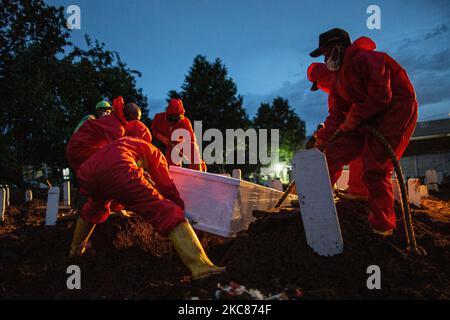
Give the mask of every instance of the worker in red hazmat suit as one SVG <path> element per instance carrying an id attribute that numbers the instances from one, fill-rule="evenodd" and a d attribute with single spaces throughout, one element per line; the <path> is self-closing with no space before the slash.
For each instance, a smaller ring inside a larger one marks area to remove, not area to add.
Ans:
<path id="1" fill-rule="evenodd" d="M 343 165 L 359 157 L 362 157 L 363 182 L 367 188 L 370 213 L 369 222 L 374 232 L 385 236 L 391 234 L 396 225 L 396 219 L 394 211 L 394 199 L 391 178 L 393 166 L 383 145 L 361 125 L 365 124 L 370 125 L 381 133 L 391 145 L 399 159 L 405 150 L 416 125 L 418 113 L 418 106 L 414 89 L 404 69 L 393 59 L 385 53 L 375 51 L 376 45 L 371 39 L 363 36 L 352 43 L 347 32 L 341 29 L 333 29 L 319 36 L 319 47 L 309 54 L 313 57 L 325 56 L 325 63 L 328 69 L 335 73 L 329 96 L 330 111 L 323 128 L 317 134 L 317 147 L 326 147 L 325 152 L 332 184 L 336 183 L 341 173 Z M 331 143 L 326 144 L 338 129 L 342 134 Z"/>
<path id="2" fill-rule="evenodd" d="M 206 171 L 206 164 L 202 161 L 196 139 L 190 120 L 185 115 L 185 110 L 182 101 L 179 99 L 171 99 L 167 107 L 165 112 L 156 114 L 152 123 L 151 128 L 154 138 L 163 143 L 165 147 L 165 154 L 169 164 L 175 166 L 181 166 L 183 158 L 189 162 L 189 168 L 201 171 Z M 184 129 L 186 138 L 189 138 L 189 149 L 187 153 L 182 147 L 183 138 L 177 137 L 172 137 L 176 129 Z M 178 140 L 172 140 L 172 138 L 176 139 Z"/>
<path id="3" fill-rule="evenodd" d="M 139 120 L 141 116 L 140 108 L 135 103 L 129 103 L 125 105 L 122 97 L 117 97 L 113 103 L 113 113 L 109 115 L 94 121 L 87 121 L 73 134 L 68 143 L 66 150 L 66 156 L 70 165 L 76 174 L 78 169 L 84 161 L 108 143 L 123 136 L 128 121 L 133 120 Z"/>
<path id="4" fill-rule="evenodd" d="M 74 131 L 75 132 L 79 131 L 78 130 L 84 123 L 85 122 L 89 120 L 93 120 L 101 118 L 111 114 L 112 110 L 112 108 L 109 102 L 104 100 L 99 102 L 98 102 L 95 108 L 95 115 L 90 114 L 83 117 L 78 124 Z"/>
<path id="5" fill-rule="evenodd" d="M 136 104 L 132 103 L 124 104 L 124 99 L 120 96 L 113 101 L 113 113 L 103 117 L 94 121 L 86 121 L 80 126 L 70 139 L 66 149 L 66 156 L 70 165 L 74 171 L 77 176 L 77 171 L 83 162 L 108 143 L 123 136 L 128 121 L 133 120 L 140 119 L 141 115 L 141 110 Z M 112 206 L 113 211 L 126 215 L 123 206 L 113 201 Z M 86 195 L 80 189 L 77 196 L 81 206 L 86 199 Z"/>
<path id="6" fill-rule="evenodd" d="M 85 192 L 89 195 L 90 199 L 82 208 L 80 217 L 76 226 L 70 252 L 72 256 L 80 255 L 84 253 L 88 240 L 94 229 L 96 224 L 104 222 L 110 213 L 109 203 L 113 199 L 123 204 L 130 210 L 142 216 L 146 221 L 154 226 L 159 234 L 169 237 L 182 260 L 190 270 L 194 279 L 202 278 L 213 274 L 222 272 L 224 268 L 217 267 L 208 258 L 191 226 L 185 218 L 184 213 L 184 204 L 169 174 L 166 158 L 156 147 L 149 143 L 150 132 L 145 125 L 138 121 L 131 121 L 127 127 L 124 137 L 111 142 L 98 151 L 82 164 L 78 171 L 78 178 Z"/>
<path id="7" fill-rule="evenodd" d="M 368 200 L 368 193 L 367 189 L 362 181 L 362 158 L 359 157 L 349 163 L 349 173 L 348 188 L 344 190 L 337 190 L 338 196 L 348 199 L 363 200 Z M 313 84 L 310 91 L 316 91 L 320 89 L 327 93 L 329 93 L 334 81 L 334 71 L 329 71 L 325 63 L 313 63 L 308 67 L 307 74 L 308 78 Z M 333 105 L 329 103 L 329 108 L 333 108 Z M 315 139 L 317 139 L 317 131 L 315 134 Z M 323 123 L 319 128 L 323 128 Z"/>

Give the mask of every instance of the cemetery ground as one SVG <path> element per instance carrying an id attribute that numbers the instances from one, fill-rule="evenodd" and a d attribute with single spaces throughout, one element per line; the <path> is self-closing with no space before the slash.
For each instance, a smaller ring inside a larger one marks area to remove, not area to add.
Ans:
<path id="1" fill-rule="evenodd" d="M 344 243 L 344 253 L 333 257 L 320 257 L 307 246 L 300 216 L 289 219 L 261 219 L 250 225 L 249 229 L 233 239 L 224 239 L 204 233 L 198 233 L 206 251 L 215 263 L 228 267 L 225 274 L 193 282 L 186 276 L 188 272 L 174 252 L 170 242 L 156 234 L 140 217 L 112 217 L 96 228 L 92 238 L 92 246 L 83 258 L 70 259 L 68 253 L 77 213 L 62 209 L 56 226 L 45 226 L 46 193 L 34 192 L 32 202 L 23 203 L 23 192 L 11 194 L 11 207 L 7 208 L 4 221 L 0 227 L 0 299 L 188 299 L 195 297 L 202 299 L 215 299 L 218 284 L 228 285 L 231 281 L 259 291 L 265 297 L 282 293 L 278 298 L 320 299 L 450 299 L 450 185 L 446 185 L 439 193 L 432 193 L 429 198 L 422 201 L 421 208 L 413 207 L 412 211 L 417 241 L 429 254 L 425 257 L 417 257 L 403 254 L 397 250 L 406 248 L 402 221 L 398 221 L 398 228 L 392 238 L 384 240 L 372 234 L 368 225 L 365 202 L 339 201 L 337 207 Z M 69 276 L 66 272 L 69 265 L 78 265 L 81 271 L 81 290 L 68 290 L 66 283 Z M 373 265 L 379 266 L 381 273 L 381 289 L 368 290 L 367 283 L 370 276 L 366 270 Z M 225 299 L 237 299 L 245 296 L 221 295 Z"/>

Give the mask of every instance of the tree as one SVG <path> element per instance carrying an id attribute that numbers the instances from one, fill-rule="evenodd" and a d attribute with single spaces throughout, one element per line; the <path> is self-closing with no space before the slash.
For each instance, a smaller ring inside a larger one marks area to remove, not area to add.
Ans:
<path id="1" fill-rule="evenodd" d="M 97 41 L 93 42 L 86 36 L 87 49 L 76 48 L 69 42 L 70 32 L 67 28 L 63 7 L 57 8 L 47 5 L 42 0 L 11 0 L 0 2 L 0 94 L 2 105 L 0 113 L 0 131 L 3 136 L 0 146 L 0 162 L 1 172 L 23 172 L 24 164 L 39 166 L 44 163 L 51 167 L 60 169 L 67 165 L 64 150 L 67 142 L 79 120 L 85 115 L 92 112 L 96 103 L 105 97 L 113 98 L 119 95 L 124 96 L 125 100 L 137 102 L 143 110 L 144 119 L 147 114 L 147 99 L 143 94 L 141 89 L 137 89 L 135 79 L 140 73 L 130 69 L 122 62 L 118 53 L 106 50 L 104 45 Z M 15 182 L 19 185 L 22 181 L 20 174 Z M 0 179 L 12 180 L 1 173 Z"/>
<path id="2" fill-rule="evenodd" d="M 305 139 L 305 122 L 299 118 L 295 112 L 290 106 L 288 100 L 278 97 L 273 100 L 272 105 L 265 103 L 261 104 L 253 121 L 256 128 L 261 129 L 279 129 L 280 139 L 280 161 L 289 162 L 292 160 L 294 153 L 302 147 Z"/>
<path id="3" fill-rule="evenodd" d="M 214 62 L 209 62 L 205 56 L 199 55 L 194 58 L 193 64 L 186 76 L 180 92 L 173 90 L 168 93 L 169 98 L 181 98 L 186 108 L 186 115 L 193 121 L 202 121 L 203 130 L 214 128 L 220 130 L 225 137 L 226 129 L 246 129 L 250 127 L 251 123 L 243 106 L 243 98 L 237 92 L 237 88 L 234 82 L 228 75 L 227 69 L 218 57 Z M 239 166 L 210 166 L 209 169 L 213 171 L 231 171 L 231 169 Z M 249 170 L 244 166 L 240 167 L 244 170 Z"/>
<path id="4" fill-rule="evenodd" d="M 46 5 L 41 1 L 3 1 L 0 5 L 1 16 L 0 21 L 0 82 L 1 80 L 0 95 L 3 107 L 0 116 L 0 130 L 10 145 L 1 150 L 1 157 L 0 161 L 5 169 L 21 173 L 25 158 L 36 156 L 31 149 L 39 146 L 33 142 L 37 135 L 43 134 L 41 124 L 45 123 L 45 102 L 49 101 L 50 90 L 54 77 L 55 66 L 57 62 L 56 56 L 62 53 L 64 46 L 68 45 L 69 32 L 60 26 L 65 23 L 63 11 Z M 13 155 L 15 161 L 9 162 Z"/>
<path id="5" fill-rule="evenodd" d="M 168 93 L 168 98 L 166 100 L 168 103 L 170 100 L 171 99 L 182 99 L 181 95 L 180 94 L 180 93 L 175 90 L 170 90 Z"/>
<path id="6" fill-rule="evenodd" d="M 228 71 L 219 58 L 212 63 L 206 60 L 205 56 L 199 55 L 194 58 L 193 64 L 185 78 L 180 94 L 172 90 L 171 95 L 180 97 L 187 108 L 186 113 L 191 119 L 202 120 L 205 129 L 212 128 L 216 128 L 220 130 L 230 129 L 245 128 L 249 127 L 250 123 L 248 116 L 243 106 L 243 97 L 237 94 L 237 88 L 234 82 L 228 75 Z"/>

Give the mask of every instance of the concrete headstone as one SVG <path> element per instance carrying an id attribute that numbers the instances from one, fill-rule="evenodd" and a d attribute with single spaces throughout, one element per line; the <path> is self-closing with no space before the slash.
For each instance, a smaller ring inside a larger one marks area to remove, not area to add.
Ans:
<path id="1" fill-rule="evenodd" d="M 48 192 L 47 206 L 46 215 L 46 225 L 55 225 L 57 220 L 57 215 L 59 207 L 60 190 L 59 187 L 51 187 Z"/>

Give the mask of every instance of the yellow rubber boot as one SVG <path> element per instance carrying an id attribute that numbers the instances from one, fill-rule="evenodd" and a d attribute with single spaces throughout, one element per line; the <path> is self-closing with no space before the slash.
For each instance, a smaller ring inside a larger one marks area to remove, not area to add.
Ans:
<path id="1" fill-rule="evenodd" d="M 96 225 L 85 221 L 84 221 L 80 216 L 77 221 L 71 245 L 70 256 L 81 256 L 85 252 L 88 241 L 93 232 Z"/>
<path id="2" fill-rule="evenodd" d="M 225 267 L 219 267 L 215 265 L 209 260 L 195 232 L 190 224 L 186 220 L 186 222 L 181 223 L 169 234 L 169 238 L 173 244 L 183 263 L 188 267 L 191 272 L 193 280 L 205 278 L 215 274 L 221 273 L 225 271 Z"/>

